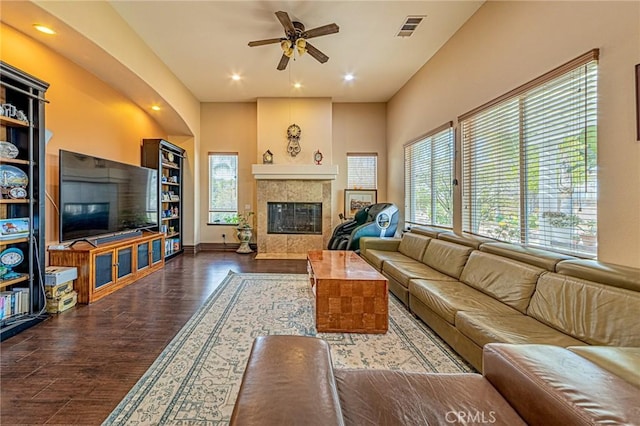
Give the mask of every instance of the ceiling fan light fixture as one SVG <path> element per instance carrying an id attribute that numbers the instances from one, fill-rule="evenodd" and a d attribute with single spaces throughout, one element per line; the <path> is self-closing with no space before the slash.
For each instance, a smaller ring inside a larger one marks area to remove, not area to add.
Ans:
<path id="1" fill-rule="evenodd" d="M 307 53 L 317 61 L 322 64 L 327 62 L 329 57 L 306 40 L 339 32 L 339 26 L 334 23 L 306 30 L 304 25 L 298 21 L 292 21 L 288 13 L 284 11 L 278 11 L 274 13 L 284 29 L 285 38 L 274 38 L 250 41 L 247 46 L 253 47 L 279 43 L 283 54 L 278 63 L 276 69 L 281 71 L 286 69 L 290 59 L 294 57 L 296 49 L 299 56 Z"/>
<path id="2" fill-rule="evenodd" d="M 302 56 L 307 51 L 306 47 L 307 43 L 305 39 L 304 38 L 300 38 L 296 40 L 296 48 L 299 55 Z"/>
<path id="3" fill-rule="evenodd" d="M 294 50 L 292 46 L 292 42 L 289 40 L 283 40 L 280 45 L 283 51 L 284 55 L 290 58 L 294 55 Z"/>

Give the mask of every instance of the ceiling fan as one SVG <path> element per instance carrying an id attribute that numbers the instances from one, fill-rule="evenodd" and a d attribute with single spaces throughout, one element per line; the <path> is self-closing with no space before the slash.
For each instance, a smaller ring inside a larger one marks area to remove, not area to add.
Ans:
<path id="1" fill-rule="evenodd" d="M 283 53 L 277 68 L 279 70 L 284 70 L 287 66 L 290 58 L 293 56 L 296 49 L 300 55 L 306 52 L 321 63 L 327 62 L 329 57 L 308 42 L 307 39 L 339 32 L 339 27 L 334 23 L 307 30 L 302 23 L 291 20 L 287 12 L 279 11 L 275 14 L 285 30 L 285 37 L 276 38 L 252 41 L 247 44 L 251 47 L 259 46 L 276 43 L 280 43 Z"/>

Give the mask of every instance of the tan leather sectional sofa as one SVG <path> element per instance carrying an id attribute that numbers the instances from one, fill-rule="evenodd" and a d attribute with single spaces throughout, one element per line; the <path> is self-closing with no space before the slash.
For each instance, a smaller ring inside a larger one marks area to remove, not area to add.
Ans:
<path id="1" fill-rule="evenodd" d="M 328 342 L 312 336 L 259 336 L 254 342 L 230 421 L 231 426 L 330 425 L 449 425 L 453 424 L 480 425 L 484 424 L 513 426 L 517 425 L 548 426 L 611 424 L 635 425 L 640 418 L 639 389 L 616 375 L 567 349 L 548 345 L 525 345 L 489 344 L 484 348 L 484 374 L 445 374 L 363 369 L 333 369 Z"/>
<path id="2" fill-rule="evenodd" d="M 615 349 L 592 356 L 593 360 L 610 369 L 629 372 L 631 381 L 640 382 L 640 269 L 626 267 L 579 259 L 550 252 L 427 228 L 415 228 L 398 239 L 389 239 L 368 237 L 361 239 L 361 256 L 388 278 L 390 291 L 472 365 L 482 372 L 482 349 L 488 343 L 544 344 L 564 347 L 595 346 L 609 346 Z"/>

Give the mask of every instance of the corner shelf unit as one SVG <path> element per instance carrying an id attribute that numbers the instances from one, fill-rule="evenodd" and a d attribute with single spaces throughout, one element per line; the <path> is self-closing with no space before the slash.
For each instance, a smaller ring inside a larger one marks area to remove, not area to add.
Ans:
<path id="1" fill-rule="evenodd" d="M 185 156 L 185 150 L 163 139 L 143 139 L 141 155 L 141 165 L 158 171 L 159 190 L 158 195 L 158 231 L 165 235 L 165 260 L 183 253 L 183 218 L 182 211 L 184 207 L 183 202 L 183 168 Z"/>
<path id="2" fill-rule="evenodd" d="M 10 269 L 0 268 L 0 341 L 8 338 L 46 318 L 44 289 L 45 247 L 44 219 L 45 215 L 45 144 L 44 97 L 48 84 L 0 60 L 0 158 L 0 217 L 2 228 L 0 232 L 0 258 L 21 261 Z"/>

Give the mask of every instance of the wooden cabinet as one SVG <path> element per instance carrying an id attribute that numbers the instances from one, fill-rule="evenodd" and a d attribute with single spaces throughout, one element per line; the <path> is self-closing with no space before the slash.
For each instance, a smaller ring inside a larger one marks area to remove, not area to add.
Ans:
<path id="1" fill-rule="evenodd" d="M 91 303 L 126 286 L 164 266 L 164 235 L 159 233 L 146 232 L 140 237 L 129 238 L 95 247 L 85 242 L 80 241 L 69 248 L 49 251 L 50 264 L 57 266 L 74 266 L 78 268 L 78 275 L 75 288 L 78 293 L 78 303 Z"/>
<path id="2" fill-rule="evenodd" d="M 183 237 L 184 233 L 183 224 L 183 169 L 185 157 L 185 150 L 163 139 L 143 139 L 141 158 L 141 166 L 157 169 L 159 178 L 158 220 L 159 226 L 157 230 L 165 235 L 165 255 L 167 259 L 183 253 Z"/>
<path id="3" fill-rule="evenodd" d="M 45 318 L 42 312 L 45 300 L 40 284 L 44 280 L 45 258 L 44 227 L 45 205 L 44 176 L 45 150 L 44 97 L 48 84 L 9 65 L 0 61 L 0 340 L 7 338 Z"/>

